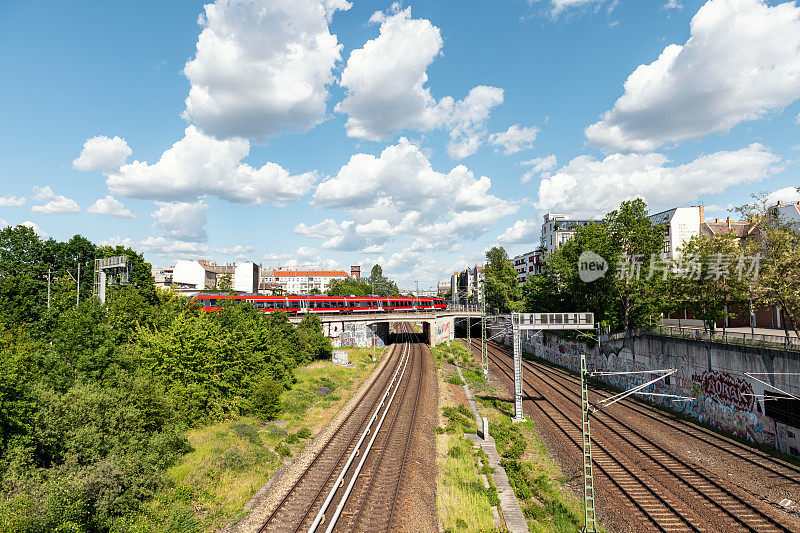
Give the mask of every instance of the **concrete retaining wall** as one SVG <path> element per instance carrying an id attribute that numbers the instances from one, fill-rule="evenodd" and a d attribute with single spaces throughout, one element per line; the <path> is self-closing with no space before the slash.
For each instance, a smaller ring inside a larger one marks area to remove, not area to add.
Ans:
<path id="1" fill-rule="evenodd" d="M 454 339 L 455 328 L 453 317 L 447 317 L 443 318 L 437 318 L 432 325 L 431 332 L 431 345 L 434 346 L 442 342 Z"/>
<path id="2" fill-rule="evenodd" d="M 656 385 L 652 392 L 675 394 L 694 397 L 693 402 L 672 402 L 666 399 L 654 400 L 673 410 L 745 439 L 773 447 L 785 453 L 800 457 L 800 429 L 767 415 L 777 403 L 773 402 L 765 409 L 764 400 L 756 397 L 771 389 L 745 376 L 744 372 L 771 372 L 800 373 L 800 354 L 754 347 L 736 346 L 647 335 L 601 343 L 599 347 L 588 349 L 584 343 L 566 340 L 555 333 L 544 332 L 543 336 L 523 335 L 523 350 L 576 372 L 580 371 L 580 353 L 588 353 L 590 370 L 601 371 L 638 371 L 676 368 L 677 373 Z M 785 391 L 800 396 L 800 375 L 787 376 L 757 376 Z M 605 381 L 623 390 L 649 380 L 647 375 L 604 376 Z M 800 409 L 800 401 L 785 402 L 796 414 Z M 497 340 L 511 346 L 513 341 L 509 334 Z"/>

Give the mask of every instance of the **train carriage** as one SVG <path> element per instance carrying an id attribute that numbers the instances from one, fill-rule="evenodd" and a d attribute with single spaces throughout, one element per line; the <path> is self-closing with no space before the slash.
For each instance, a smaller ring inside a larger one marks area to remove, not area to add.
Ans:
<path id="1" fill-rule="evenodd" d="M 218 312 L 223 310 L 225 303 L 237 301 L 249 303 L 258 311 L 265 312 L 283 311 L 291 315 L 313 313 L 325 314 L 340 313 L 374 313 L 385 312 L 446 309 L 447 305 L 443 298 L 429 297 L 379 297 L 375 296 L 355 297 L 343 297 L 319 295 L 279 296 L 268 296 L 256 294 L 234 294 L 200 293 L 190 299 L 207 312 Z"/>

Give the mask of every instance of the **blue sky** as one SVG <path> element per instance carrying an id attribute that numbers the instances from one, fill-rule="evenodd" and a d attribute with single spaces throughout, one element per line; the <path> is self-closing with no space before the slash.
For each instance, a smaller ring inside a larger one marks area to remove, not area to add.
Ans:
<path id="1" fill-rule="evenodd" d="M 0 225 L 31 222 L 43 233 L 63 240 L 78 232 L 97 242 L 128 243 L 157 265 L 166 266 L 181 258 L 207 258 L 219 262 L 247 259 L 273 266 L 307 263 L 329 268 L 378 262 L 403 286 L 431 286 L 454 270 L 479 262 L 487 248 L 499 242 L 513 255 L 534 248 L 545 211 L 599 217 L 625 199 L 643 196 L 654 212 L 678 205 L 706 205 L 707 217 L 723 217 L 758 191 L 772 192 L 772 199 L 800 200 L 790 187 L 799 184 L 797 165 L 800 124 L 800 8 L 793 3 L 756 0 L 667 1 L 599 0 L 361 2 L 340 0 L 229 1 L 225 2 L 4 2 L 0 4 L 0 161 Z"/>

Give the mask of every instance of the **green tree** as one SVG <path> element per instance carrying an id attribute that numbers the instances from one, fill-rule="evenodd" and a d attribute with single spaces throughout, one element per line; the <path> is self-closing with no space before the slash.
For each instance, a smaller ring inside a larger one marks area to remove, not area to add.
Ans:
<path id="1" fill-rule="evenodd" d="M 368 294 L 373 294 L 384 297 L 399 296 L 400 294 L 395 282 L 392 281 L 383 275 L 382 268 L 380 265 L 376 264 L 371 269 L 370 277 L 368 278 L 369 290 Z"/>
<path id="2" fill-rule="evenodd" d="M 701 317 L 707 327 L 713 331 L 717 322 L 725 318 L 726 309 L 734 302 L 739 302 L 747 298 L 747 280 L 737 274 L 736 269 L 742 249 L 739 245 L 739 238 L 731 233 L 723 235 L 707 236 L 694 236 L 682 246 L 680 259 L 676 262 L 677 272 L 675 283 L 680 300 L 697 316 Z"/>
<path id="3" fill-rule="evenodd" d="M 224 292 L 232 292 L 233 288 L 233 279 L 231 273 L 226 273 L 221 276 L 217 284 L 217 290 Z"/>
<path id="4" fill-rule="evenodd" d="M 366 283 L 349 278 L 332 280 L 328 286 L 327 293 L 330 296 L 352 296 L 350 295 L 361 297 L 370 294 L 370 285 Z"/>
<path id="5" fill-rule="evenodd" d="M 745 248 L 750 257 L 758 257 L 759 267 L 756 278 L 751 284 L 753 297 L 759 303 L 765 306 L 779 308 L 783 318 L 782 322 L 787 335 L 790 328 L 800 337 L 800 237 L 799 228 L 793 227 L 789 221 L 779 219 L 776 213 L 771 211 L 766 199 L 766 194 L 757 195 L 753 204 L 743 206 L 738 209 L 747 220 L 759 220 L 758 234 L 746 242 Z"/>
<path id="6" fill-rule="evenodd" d="M 661 228 L 653 225 L 647 214 L 647 207 L 644 200 L 638 199 L 623 202 L 618 209 L 608 214 L 603 221 L 610 243 L 611 258 L 606 258 L 610 263 L 610 272 L 615 281 L 611 284 L 612 291 L 619 306 L 617 323 L 625 330 L 648 323 L 659 316 L 665 304 L 656 288 L 663 280 L 663 269 L 669 266 L 662 263 L 657 275 L 650 276 L 649 271 L 637 273 L 635 263 L 642 260 L 644 269 L 649 269 L 650 261 L 658 261 L 663 244 L 664 234 Z"/>
<path id="7" fill-rule="evenodd" d="M 522 293 L 516 278 L 517 273 L 504 248 L 500 247 L 493 247 L 486 253 L 487 265 L 484 271 L 485 279 L 484 293 L 487 307 L 497 310 L 502 313 L 516 311 L 522 308 Z"/>

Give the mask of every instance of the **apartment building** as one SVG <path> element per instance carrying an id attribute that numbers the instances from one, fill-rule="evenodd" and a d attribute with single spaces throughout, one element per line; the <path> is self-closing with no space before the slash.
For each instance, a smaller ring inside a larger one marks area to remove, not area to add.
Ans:
<path id="1" fill-rule="evenodd" d="M 307 294 L 315 288 L 324 294 L 328 289 L 331 281 L 339 279 L 346 279 L 351 278 L 344 270 L 274 270 L 270 271 L 266 271 L 262 277 L 262 284 L 270 283 L 279 290 L 289 294 Z"/>
<path id="2" fill-rule="evenodd" d="M 581 227 L 598 222 L 598 220 L 588 219 L 570 219 L 568 215 L 546 213 L 543 218 L 540 247 L 544 255 L 551 253 L 557 248 L 565 243 Z"/>
<path id="3" fill-rule="evenodd" d="M 514 267 L 517 272 L 517 281 L 519 286 L 522 286 L 529 277 L 540 275 L 544 253 L 541 248 L 537 248 L 536 250 L 515 256 L 513 259 Z"/>

